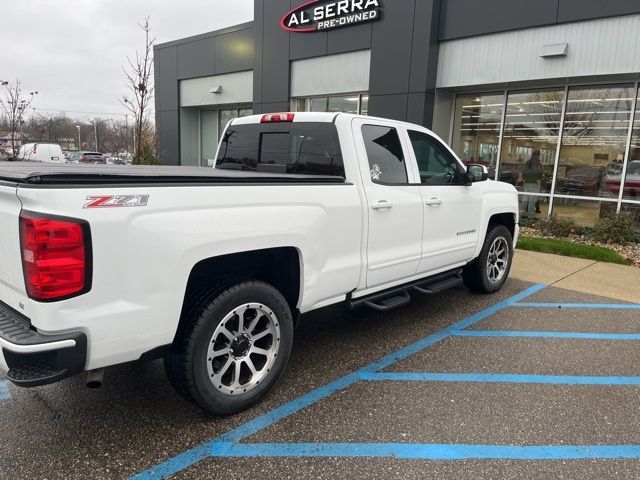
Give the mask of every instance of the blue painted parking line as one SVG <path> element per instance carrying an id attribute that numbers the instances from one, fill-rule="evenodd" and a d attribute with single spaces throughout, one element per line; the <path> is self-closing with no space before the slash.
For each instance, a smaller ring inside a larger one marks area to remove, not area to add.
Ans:
<path id="1" fill-rule="evenodd" d="M 0 401 L 6 401 L 11 399 L 11 396 L 9 388 L 9 382 L 6 380 L 0 380 Z"/>
<path id="2" fill-rule="evenodd" d="M 551 445 L 529 446 L 457 444 L 370 443 L 299 443 L 285 444 L 257 443 L 244 444 L 218 443 L 212 448 L 211 455 L 218 457 L 364 457 L 430 460 L 497 459 L 526 460 L 606 459 L 640 459 L 640 445 Z"/>
<path id="3" fill-rule="evenodd" d="M 506 337 L 543 338 L 572 339 L 607 340 L 614 340 L 618 341 L 623 340 L 640 340 L 640 334 L 628 333 L 617 334 L 613 333 L 568 332 L 544 331 L 519 331 L 497 330 L 461 330 L 450 333 L 454 336 L 471 337 Z"/>
<path id="4" fill-rule="evenodd" d="M 148 479 L 161 479 L 175 474 L 211 456 L 220 456 L 221 446 L 236 446 L 239 442 L 287 417 L 292 415 L 326 397 L 359 381 L 361 374 L 368 372 L 376 372 L 412 355 L 436 343 L 449 336 L 452 332 L 464 329 L 538 292 L 547 286 L 543 284 L 536 284 L 517 294 L 507 299 L 497 303 L 443 330 L 418 341 L 367 366 L 332 382 L 252 420 L 210 441 L 186 451 L 132 477 L 137 480 Z"/>
<path id="5" fill-rule="evenodd" d="M 534 294 L 546 287 L 544 284 L 537 284 L 503 301 L 497 303 L 443 330 L 385 357 L 363 369 L 365 371 L 377 371 L 388 367 L 397 362 L 417 353 L 425 348 L 434 344 L 450 335 L 454 332 L 468 328 L 482 320 L 491 316 L 498 312 L 507 308 L 518 301 Z"/>
<path id="6" fill-rule="evenodd" d="M 640 304 L 618 304 L 596 303 L 545 303 L 515 302 L 510 306 L 517 307 L 540 308 L 559 308 L 592 309 L 640 309 Z"/>
<path id="7" fill-rule="evenodd" d="M 573 376 L 551 375 L 507 374 L 497 374 L 491 373 L 487 374 L 471 373 L 433 373 L 411 372 L 368 372 L 360 374 L 360 379 L 364 381 L 386 381 L 409 382 L 467 382 L 545 384 L 590 385 L 640 385 L 640 377 L 606 376 Z"/>

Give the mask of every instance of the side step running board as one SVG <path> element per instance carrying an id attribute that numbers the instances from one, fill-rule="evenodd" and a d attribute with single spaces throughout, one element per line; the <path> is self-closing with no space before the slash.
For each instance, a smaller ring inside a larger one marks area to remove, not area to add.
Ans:
<path id="1" fill-rule="evenodd" d="M 462 285 L 463 281 L 461 275 L 462 271 L 458 269 L 433 276 L 380 292 L 375 293 L 361 298 L 347 300 L 347 305 L 350 310 L 364 306 L 379 311 L 387 311 L 408 304 L 411 298 L 407 289 L 412 289 L 419 293 L 428 294 L 433 294 Z"/>
<path id="2" fill-rule="evenodd" d="M 410 303 L 411 298 L 407 291 L 404 290 L 393 296 L 388 296 L 388 293 L 385 298 L 379 299 L 370 298 L 370 299 L 365 301 L 363 305 L 372 309 L 380 311 L 385 311 L 393 309 Z"/>
<path id="3" fill-rule="evenodd" d="M 421 284 L 415 285 L 412 288 L 418 292 L 425 294 L 435 294 L 451 288 L 459 286 L 463 284 L 463 280 L 461 276 L 457 275 L 435 282 L 426 282 Z"/>

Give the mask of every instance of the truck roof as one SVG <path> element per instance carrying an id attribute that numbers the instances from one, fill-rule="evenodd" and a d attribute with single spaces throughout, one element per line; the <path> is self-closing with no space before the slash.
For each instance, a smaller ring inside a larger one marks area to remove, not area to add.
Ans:
<path id="1" fill-rule="evenodd" d="M 285 174 L 218 169 L 205 167 L 167 166 L 133 166 L 64 164 L 33 162 L 0 162 L 0 181 L 28 185 L 56 185 L 65 186 L 111 184 L 248 184 L 345 183 L 345 178 L 333 176 Z"/>
<path id="2" fill-rule="evenodd" d="M 348 115 L 356 117 L 356 115 L 332 112 L 277 112 L 272 113 L 262 113 L 238 118 L 231 120 L 231 125 L 254 124 L 261 123 L 263 118 L 269 116 L 285 115 L 292 114 L 294 123 L 311 122 L 316 122 L 329 123 L 334 122 L 338 115 L 343 116 Z"/>

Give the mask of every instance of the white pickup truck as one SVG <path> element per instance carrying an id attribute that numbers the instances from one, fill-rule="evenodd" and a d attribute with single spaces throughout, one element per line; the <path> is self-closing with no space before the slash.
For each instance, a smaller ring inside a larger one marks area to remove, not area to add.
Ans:
<path id="1" fill-rule="evenodd" d="M 168 378 L 179 392 L 212 414 L 228 414 L 244 409 L 265 395 L 283 372 L 289 356 L 298 315 L 340 302 L 350 308 L 367 307 L 383 311 L 406 304 L 413 294 L 431 294 L 462 284 L 480 293 L 499 290 L 508 275 L 519 230 L 517 192 L 511 185 L 488 180 L 485 167 L 475 165 L 465 168 L 449 147 L 430 131 L 417 125 L 371 117 L 323 113 L 256 115 L 231 121 L 223 134 L 214 168 L 97 166 L 32 163 L 0 163 L 0 365 L 14 384 L 27 387 L 47 384 L 87 371 L 87 386 L 100 386 L 104 367 L 142 359 L 164 358 Z"/>

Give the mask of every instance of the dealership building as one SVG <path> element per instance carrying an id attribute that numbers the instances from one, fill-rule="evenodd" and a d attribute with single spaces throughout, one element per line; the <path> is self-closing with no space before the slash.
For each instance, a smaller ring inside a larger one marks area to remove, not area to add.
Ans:
<path id="1" fill-rule="evenodd" d="M 171 165 L 208 166 L 214 161 L 218 140 L 227 122 L 234 117 L 266 112 L 305 111 L 347 112 L 391 118 L 424 125 L 439 134 L 466 163 L 484 163 L 496 179 L 514 184 L 521 193 L 521 210 L 524 217 L 545 217 L 551 213 L 593 226 L 599 218 L 617 211 L 631 212 L 640 227 L 640 106 L 637 101 L 640 72 L 640 2 L 627 0 L 403 0 L 255 0 L 253 22 L 155 46 L 156 121 L 162 162 Z"/>

